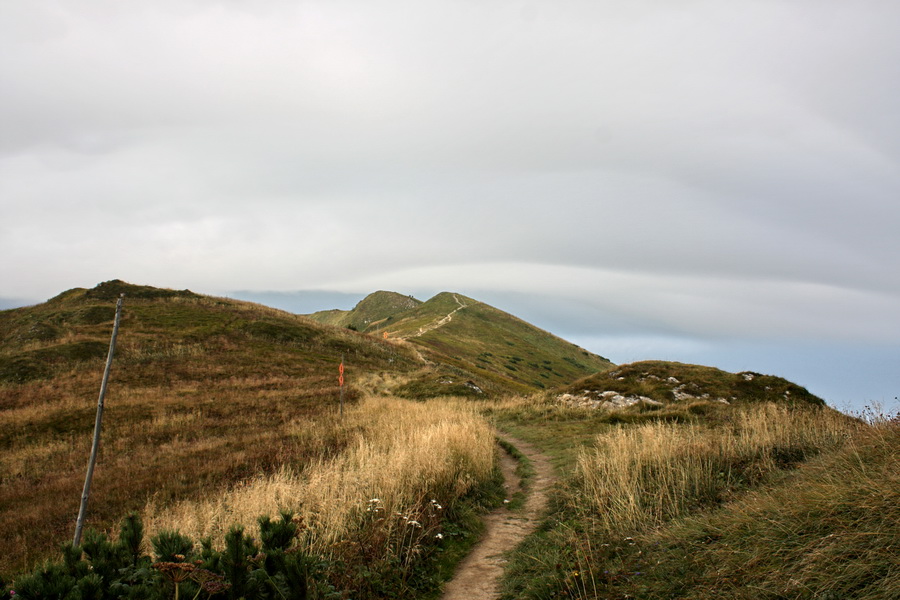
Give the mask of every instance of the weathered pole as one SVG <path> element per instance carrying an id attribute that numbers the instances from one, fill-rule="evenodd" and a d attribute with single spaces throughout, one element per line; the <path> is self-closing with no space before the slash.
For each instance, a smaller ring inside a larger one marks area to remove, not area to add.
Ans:
<path id="1" fill-rule="evenodd" d="M 114 354 L 122 307 L 124 295 L 122 293 L 117 302 L 113 329 L 106 363 L 100 390 L 91 451 L 78 515 L 73 543 L 73 548 L 80 545 L 81 537 L 93 473 L 99 448 L 100 436 L 105 394 Z"/>

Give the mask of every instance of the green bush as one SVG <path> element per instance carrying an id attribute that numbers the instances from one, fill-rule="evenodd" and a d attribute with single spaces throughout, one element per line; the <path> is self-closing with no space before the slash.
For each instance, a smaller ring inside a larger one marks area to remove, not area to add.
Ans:
<path id="1" fill-rule="evenodd" d="M 160 600 L 168 598 L 221 598 L 251 600 L 278 598 L 288 600 L 339 597 L 321 575 L 324 563 L 300 551 L 296 543 L 300 528 L 290 512 L 283 512 L 280 520 L 260 518 L 261 546 L 236 526 L 226 535 L 224 551 L 214 550 L 210 540 L 202 540 L 198 553 L 192 540 L 176 532 L 166 531 L 152 537 L 151 544 L 159 560 L 155 562 L 141 551 L 143 527 L 137 515 L 131 514 L 123 520 L 118 541 L 112 542 L 104 534 L 91 529 L 86 530 L 82 547 L 63 546 L 61 561 L 46 563 L 31 573 L 21 577 L 11 586 L 0 581 L 4 596 L 25 600 Z"/>
<path id="2" fill-rule="evenodd" d="M 192 557 L 194 544 L 190 538 L 173 531 L 162 531 L 152 538 L 151 542 L 159 562 L 183 562 Z"/>

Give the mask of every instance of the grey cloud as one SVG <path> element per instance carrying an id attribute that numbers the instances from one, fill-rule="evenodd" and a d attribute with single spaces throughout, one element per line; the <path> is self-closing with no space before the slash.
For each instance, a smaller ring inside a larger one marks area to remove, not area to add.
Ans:
<path id="1" fill-rule="evenodd" d="M 597 325 L 589 330 L 645 340 L 744 337 L 889 340 L 898 334 L 900 282 L 895 266 L 900 247 L 898 76 L 900 5 L 886 0 L 767 2 L 445 2 L 269 2 L 213 1 L 126 3 L 98 0 L 72 4 L 40 0 L 4 5 L 0 25 L 0 251 L 5 295 L 37 298 L 117 276 L 143 283 L 207 291 L 316 289 L 360 293 L 386 287 L 524 294 L 548 299 L 540 313 L 555 324 L 550 305 L 581 305 Z"/>

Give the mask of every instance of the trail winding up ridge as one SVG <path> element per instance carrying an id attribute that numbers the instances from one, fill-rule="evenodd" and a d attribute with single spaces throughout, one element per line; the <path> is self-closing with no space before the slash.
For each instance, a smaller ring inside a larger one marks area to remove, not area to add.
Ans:
<path id="1" fill-rule="evenodd" d="M 468 305 L 463 303 L 456 294 L 453 294 L 453 298 L 457 302 L 458 307 L 445 316 L 428 325 L 419 328 L 418 332 L 410 336 L 406 336 L 404 339 L 408 339 L 408 337 L 419 337 L 429 332 L 439 328 L 445 325 L 451 321 L 454 314 L 459 311 L 467 307 Z"/>

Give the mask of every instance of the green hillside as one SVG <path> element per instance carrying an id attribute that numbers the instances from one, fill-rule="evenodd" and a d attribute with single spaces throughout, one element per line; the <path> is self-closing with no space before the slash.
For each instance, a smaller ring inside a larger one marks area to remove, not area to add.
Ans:
<path id="1" fill-rule="evenodd" d="M 435 352 L 447 368 L 410 385 L 405 391 L 412 394 L 439 394 L 443 390 L 465 395 L 477 395 L 473 388 L 460 385 L 460 378 L 468 375 L 479 388 L 498 386 L 525 392 L 555 387 L 584 376 L 607 370 L 613 366 L 609 360 L 591 353 L 494 307 L 459 294 L 442 292 L 422 304 L 402 295 L 385 292 L 377 292 L 362 301 L 355 309 L 340 314 L 340 323 L 358 325 L 360 331 L 405 342 Z M 309 316 L 322 322 L 334 322 L 336 311 L 326 311 Z M 455 373 L 448 367 L 455 367 L 459 372 Z"/>

